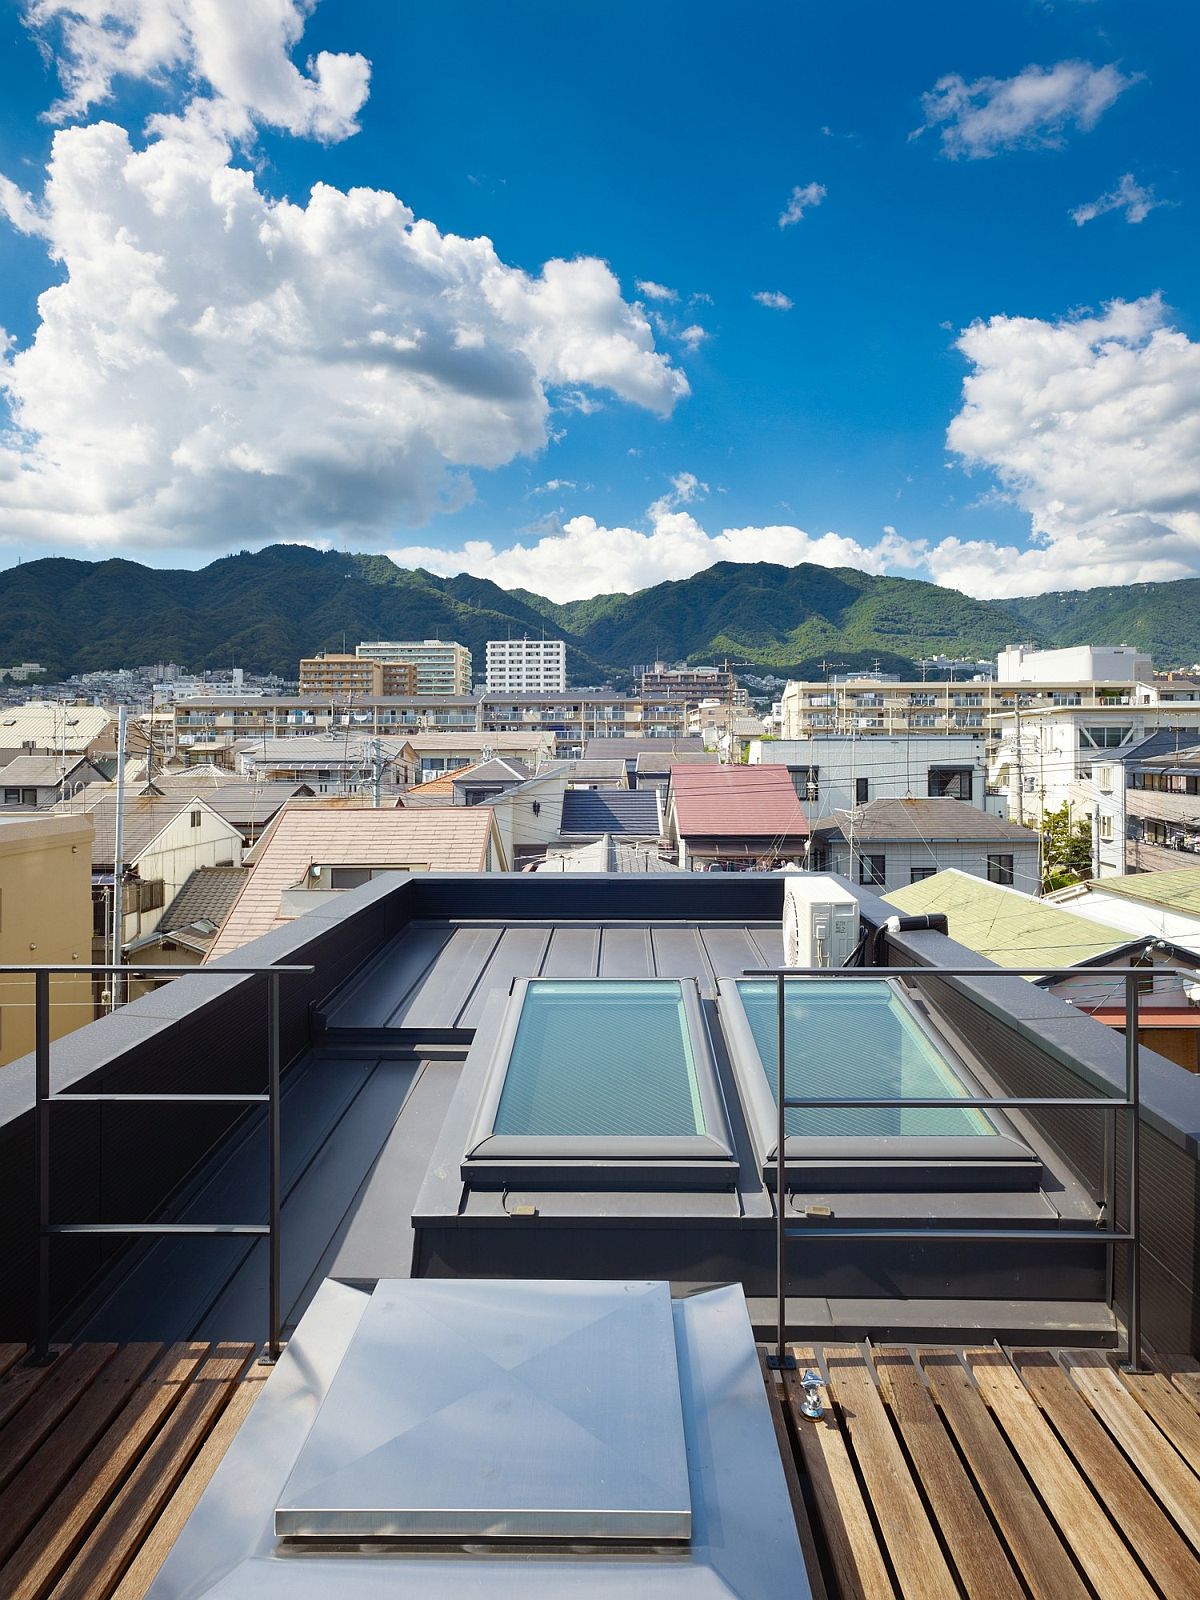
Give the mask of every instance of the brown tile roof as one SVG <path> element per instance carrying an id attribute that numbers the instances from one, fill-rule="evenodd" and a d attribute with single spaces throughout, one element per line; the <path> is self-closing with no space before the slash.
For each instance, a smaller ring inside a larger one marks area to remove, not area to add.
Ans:
<path id="1" fill-rule="evenodd" d="M 276 818 L 249 857 L 254 866 L 215 941 L 209 959 L 217 959 L 282 924 L 279 902 L 284 891 L 296 886 L 311 864 L 378 866 L 419 865 L 436 871 L 475 871 L 483 868 L 494 822 L 490 807 L 431 808 L 427 810 L 334 808 L 302 803 L 288 805 Z"/>
<path id="2" fill-rule="evenodd" d="M 967 802 L 953 799 L 912 797 L 908 798 L 880 798 L 854 810 L 851 824 L 851 813 L 844 810 L 834 811 L 825 828 L 847 835 L 852 831 L 856 841 L 989 842 L 1037 845 L 1037 832 L 986 812 Z"/>
<path id="3" fill-rule="evenodd" d="M 669 795 L 680 837 L 773 838 L 808 834 L 810 830 L 787 768 L 780 766 L 731 766 L 713 767 L 684 765 L 671 767 Z"/>

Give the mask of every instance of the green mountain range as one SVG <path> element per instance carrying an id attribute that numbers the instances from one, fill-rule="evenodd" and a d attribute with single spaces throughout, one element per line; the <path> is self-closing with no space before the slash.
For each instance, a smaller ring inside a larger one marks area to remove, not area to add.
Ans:
<path id="1" fill-rule="evenodd" d="M 685 580 L 563 604 L 466 575 L 448 578 L 398 567 L 384 556 L 335 554 L 282 545 L 218 560 L 198 571 L 162 570 L 127 561 L 38 560 L 0 572 L 0 663 L 41 661 L 53 676 L 172 660 L 194 671 L 233 665 L 294 677 L 300 657 L 374 638 L 446 638 L 468 644 L 481 668 L 487 639 L 547 632 L 568 642 L 570 679 L 581 684 L 623 679 L 634 665 L 655 660 L 732 661 L 782 675 L 820 676 L 825 662 L 908 673 L 924 655 L 988 657 L 1006 643 L 1029 639 L 1046 647 L 1087 642 L 1133 644 L 1149 651 L 1162 668 L 1200 659 L 1200 579 L 1060 593 L 988 603 L 924 581 L 874 576 L 846 568 L 721 563 Z"/>

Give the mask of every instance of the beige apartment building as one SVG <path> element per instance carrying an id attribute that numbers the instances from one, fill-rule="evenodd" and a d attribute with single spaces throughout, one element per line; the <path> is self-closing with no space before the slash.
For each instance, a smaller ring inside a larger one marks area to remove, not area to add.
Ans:
<path id="1" fill-rule="evenodd" d="M 388 696 L 405 696 L 417 693 L 418 670 L 416 664 L 410 661 L 385 662 L 348 654 L 321 653 L 314 657 L 302 659 L 299 665 L 299 694 L 304 695 L 326 695 L 338 697 L 374 698 Z"/>
<path id="2" fill-rule="evenodd" d="M 15 815 L 0 817 L 0 965 L 43 964 L 88 966 L 92 952 L 92 822 L 88 816 Z M 33 1051 L 35 1042 L 34 977 L 0 977 L 0 1067 Z M 53 1039 L 70 1032 L 93 1019 L 92 986 L 88 973 L 52 977 L 50 1023 Z"/>
<path id="3" fill-rule="evenodd" d="M 993 744 L 999 739 L 994 718 L 1002 714 L 1157 703 L 1160 692 L 1152 673 L 1150 658 L 1128 647 L 1090 646 L 1041 652 L 1026 646 L 1010 646 L 999 654 L 997 678 L 947 682 L 907 681 L 889 677 L 855 674 L 825 682 L 788 682 L 781 698 L 781 738 L 800 739 L 835 734 L 863 737 L 920 734 L 924 736 L 980 734 Z"/>
<path id="4" fill-rule="evenodd" d="M 415 667 L 417 676 L 414 692 L 423 695 L 468 694 L 472 687 L 472 655 L 468 648 L 458 643 L 433 639 L 421 641 L 364 641 L 357 645 L 356 654 L 359 659 L 387 664 L 410 663 Z"/>

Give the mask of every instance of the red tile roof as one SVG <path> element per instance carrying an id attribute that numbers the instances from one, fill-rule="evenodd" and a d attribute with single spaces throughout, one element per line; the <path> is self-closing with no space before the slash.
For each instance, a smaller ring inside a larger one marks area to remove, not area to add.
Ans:
<path id="1" fill-rule="evenodd" d="M 730 766 L 720 767 L 672 766 L 669 795 L 680 837 L 774 838 L 809 834 L 809 826 L 787 769 L 782 766 Z"/>

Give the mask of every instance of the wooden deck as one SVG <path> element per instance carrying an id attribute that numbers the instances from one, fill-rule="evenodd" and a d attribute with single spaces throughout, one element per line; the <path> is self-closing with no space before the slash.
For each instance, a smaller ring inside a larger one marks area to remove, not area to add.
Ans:
<path id="1" fill-rule="evenodd" d="M 253 1345 L 188 1343 L 165 1348 L 161 1344 L 88 1344 L 64 1349 L 47 1369 L 23 1364 L 23 1346 L 0 1345 L 0 1593 L 4 1600 L 110 1600 L 141 1600 L 270 1370 L 252 1365 Z"/>
<path id="2" fill-rule="evenodd" d="M 890 1348 L 798 1347 L 798 1371 L 765 1375 L 816 1600 L 1130 1600 L 1196 1600 L 1200 1593 L 1200 1365 L 1189 1358 L 1166 1359 L 1150 1375 L 1126 1376 L 1103 1353 Z M 141 1600 L 268 1375 L 249 1344 L 171 1346 L 91 1344 L 63 1349 L 50 1368 L 29 1368 L 19 1346 L 0 1346 L 0 1595 L 5 1600 Z M 817 1365 L 828 1380 L 825 1417 L 816 1423 L 799 1415 L 800 1369 Z"/>
<path id="3" fill-rule="evenodd" d="M 798 1370 L 765 1375 L 817 1600 L 962 1600 L 1088 1600 L 1196 1600 L 1200 1593 L 1200 1366 L 1190 1358 L 1167 1358 L 1149 1375 L 1128 1376 L 1104 1353 L 895 1348 L 797 1347 Z M 825 1416 L 818 1422 L 801 1416 L 799 1372 L 817 1366 L 827 1380 Z"/>

